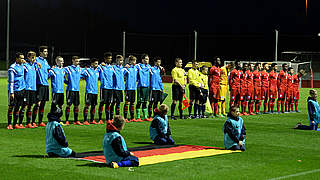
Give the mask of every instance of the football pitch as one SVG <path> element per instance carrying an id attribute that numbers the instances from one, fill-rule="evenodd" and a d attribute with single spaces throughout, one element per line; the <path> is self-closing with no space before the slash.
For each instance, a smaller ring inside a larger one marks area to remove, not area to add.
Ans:
<path id="1" fill-rule="evenodd" d="M 273 114 L 250 116 L 242 116 L 247 129 L 246 151 L 241 153 L 224 154 L 220 155 L 200 158 L 180 160 L 143 166 L 141 167 L 112 169 L 93 162 L 59 158 L 45 158 L 45 128 L 7 130 L 7 79 L 3 77 L 0 81 L 1 96 L 0 103 L 1 112 L 0 127 L 0 179 L 108 179 L 195 179 L 320 179 L 320 132 L 296 130 L 292 129 L 298 121 L 308 125 L 306 100 L 308 96 L 308 89 L 300 89 L 300 102 L 299 106 L 301 113 Z M 210 118 L 204 119 L 169 120 L 173 138 L 177 144 L 224 147 L 222 128 L 226 118 Z M 79 126 L 72 125 L 63 127 L 70 147 L 77 152 L 102 151 L 102 141 L 105 130 L 105 125 L 99 125 Z M 149 128 L 150 122 L 132 122 L 127 124 L 122 132 L 128 147 L 134 147 L 143 146 L 151 141 L 149 137 Z M 85 81 L 81 81 L 80 104 L 79 118 L 82 122 L 82 112 L 84 105 L 84 93 Z M 164 84 L 165 88 L 169 95 L 164 103 L 171 106 L 171 84 Z M 45 116 L 49 112 L 50 100 L 46 105 Z M 70 117 L 73 121 L 73 113 L 71 112 Z M 186 109 L 185 115 L 189 114 Z"/>

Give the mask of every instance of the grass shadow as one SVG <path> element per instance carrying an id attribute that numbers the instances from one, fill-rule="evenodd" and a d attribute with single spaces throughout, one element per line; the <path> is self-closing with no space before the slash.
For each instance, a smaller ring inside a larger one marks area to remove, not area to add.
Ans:
<path id="1" fill-rule="evenodd" d="M 16 155 L 11 157 L 16 157 L 31 158 L 41 158 L 39 159 L 49 158 L 48 155 Z"/>
<path id="2" fill-rule="evenodd" d="M 134 142 L 132 143 L 139 144 L 149 144 L 150 145 L 155 143 L 152 142 Z"/>
<path id="3" fill-rule="evenodd" d="M 103 168 L 108 167 L 107 164 L 103 163 L 98 163 L 92 162 L 90 163 L 89 163 L 78 165 L 75 166 L 81 166 L 94 167 L 98 167 Z"/>

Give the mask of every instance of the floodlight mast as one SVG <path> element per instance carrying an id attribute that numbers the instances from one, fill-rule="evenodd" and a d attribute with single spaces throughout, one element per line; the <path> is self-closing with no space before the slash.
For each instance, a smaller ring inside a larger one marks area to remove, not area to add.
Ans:
<path id="1" fill-rule="evenodd" d="M 197 32 L 198 31 L 194 30 L 194 60 L 198 59 L 197 58 Z"/>
<path id="2" fill-rule="evenodd" d="M 127 32 L 123 31 L 123 43 L 122 54 L 125 59 L 125 54 L 126 40 L 126 33 Z"/>
<path id="3" fill-rule="evenodd" d="M 9 42 L 10 26 L 9 28 L 10 24 L 10 0 L 8 0 L 7 3 L 7 24 L 6 39 L 6 67 L 8 70 L 9 64 L 9 53 L 10 49 L 9 46 Z"/>
<path id="4" fill-rule="evenodd" d="M 275 31 L 275 59 L 276 63 L 278 59 L 278 38 L 279 32 L 276 28 Z"/>

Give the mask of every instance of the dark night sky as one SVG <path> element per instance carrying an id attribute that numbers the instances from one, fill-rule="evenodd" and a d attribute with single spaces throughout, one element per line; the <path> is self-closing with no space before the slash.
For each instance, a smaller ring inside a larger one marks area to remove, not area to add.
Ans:
<path id="1" fill-rule="evenodd" d="M 308 17 L 305 13 L 305 0 L 246 0 L 242 1 L 236 0 L 171 1 L 167 0 L 132 0 L 128 1 L 122 0 L 113 1 L 99 0 L 16 0 L 11 3 L 11 49 L 16 50 L 24 50 L 36 47 L 41 44 L 54 45 L 56 49 L 54 54 L 73 52 L 83 56 L 101 56 L 104 51 L 109 50 L 116 52 L 121 52 L 121 34 L 124 29 L 129 33 L 127 50 L 130 53 L 138 53 L 146 52 L 152 55 L 159 55 L 169 59 L 179 56 L 185 58 L 191 58 L 193 53 L 192 32 L 196 29 L 199 33 L 199 57 L 209 58 L 215 55 L 231 58 L 235 57 L 268 59 L 273 57 L 274 41 L 274 28 L 280 29 L 280 50 L 315 50 L 320 51 L 318 47 L 319 41 L 316 35 L 320 30 L 319 20 L 320 16 L 320 2 L 309 0 Z M 4 60 L 5 48 L 6 12 L 6 0 L 1 0 L 1 37 L 1 52 L 0 57 Z M 147 33 L 143 36 L 129 34 L 130 33 Z M 163 36 L 154 36 L 159 33 Z"/>

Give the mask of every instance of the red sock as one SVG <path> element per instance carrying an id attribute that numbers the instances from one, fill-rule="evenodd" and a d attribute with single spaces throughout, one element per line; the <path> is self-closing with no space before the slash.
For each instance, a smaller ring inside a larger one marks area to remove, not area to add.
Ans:
<path id="1" fill-rule="evenodd" d="M 283 99 L 281 102 L 281 112 L 284 113 L 284 112 L 285 108 L 284 110 L 285 106 L 285 101 Z"/>
<path id="2" fill-rule="evenodd" d="M 267 106 L 268 102 L 267 100 L 264 100 L 264 114 L 267 110 Z"/>
<path id="3" fill-rule="evenodd" d="M 219 102 L 215 102 L 214 105 L 214 115 L 217 115 L 218 103 Z"/>
<path id="4" fill-rule="evenodd" d="M 249 109 L 250 107 L 250 112 L 253 113 L 254 105 L 254 101 L 250 102 Z"/>
<path id="5" fill-rule="evenodd" d="M 289 103 L 287 99 L 285 102 L 285 111 L 287 112 L 289 108 Z"/>
<path id="6" fill-rule="evenodd" d="M 280 107 L 281 103 L 282 103 L 280 99 L 278 99 L 277 102 L 277 112 L 280 112 Z"/>
<path id="7" fill-rule="evenodd" d="M 295 100 L 294 105 L 295 103 L 295 111 L 298 111 L 298 100 Z"/>

